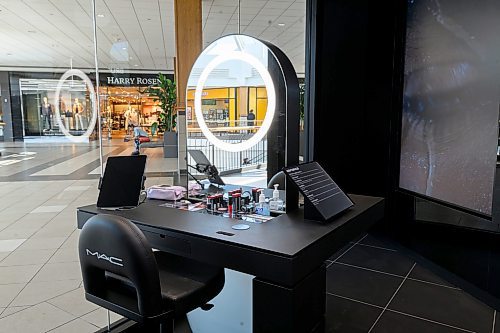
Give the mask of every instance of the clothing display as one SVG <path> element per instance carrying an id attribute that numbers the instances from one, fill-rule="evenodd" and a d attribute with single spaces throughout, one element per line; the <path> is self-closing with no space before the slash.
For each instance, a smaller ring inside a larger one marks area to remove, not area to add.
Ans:
<path id="1" fill-rule="evenodd" d="M 42 119 L 42 126 L 46 129 L 51 130 L 52 128 L 52 116 L 53 112 L 52 110 L 52 106 L 48 101 L 47 97 L 43 97 L 43 102 L 40 108 L 40 112 Z"/>
<path id="2" fill-rule="evenodd" d="M 76 130 L 83 130 L 85 129 L 82 117 L 84 110 L 83 106 L 81 102 L 79 102 L 78 98 L 75 98 L 75 101 L 73 105 L 73 113 L 75 120 L 75 126 Z"/>

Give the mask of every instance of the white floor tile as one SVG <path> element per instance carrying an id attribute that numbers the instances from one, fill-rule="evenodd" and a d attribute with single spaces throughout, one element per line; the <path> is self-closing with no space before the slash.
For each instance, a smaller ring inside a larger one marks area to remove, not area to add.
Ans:
<path id="1" fill-rule="evenodd" d="M 27 265 L 25 266 L 18 266 L 0 267 L 0 284 L 8 284 L 28 282 L 34 277 L 37 272 L 43 265 Z"/>
<path id="2" fill-rule="evenodd" d="M 68 262 L 64 263 L 49 263 L 44 265 L 32 280 L 35 282 L 48 281 L 52 282 L 56 281 L 69 280 L 81 280 L 81 273 L 80 266 L 79 262 Z"/>
<path id="3" fill-rule="evenodd" d="M 80 280 L 65 280 L 63 281 L 54 281 L 32 282 L 28 283 L 24 289 L 17 296 L 11 304 L 13 306 L 25 306 L 34 305 L 51 299 L 57 297 L 77 288 L 80 284 Z"/>
<path id="4" fill-rule="evenodd" d="M 58 249 L 55 254 L 51 257 L 48 263 L 53 263 L 74 262 L 79 262 L 79 257 L 77 248 L 76 247 L 70 248 L 70 247 Z"/>
<path id="5" fill-rule="evenodd" d="M 19 307 L 9 307 L 4 310 L 3 313 L 0 314 L 0 318 L 2 318 L 13 314 L 17 312 L 21 311 L 30 307 L 31 306 L 23 306 Z M 1 313 L 1 309 L 0 311 Z"/>
<path id="6" fill-rule="evenodd" d="M 0 285 L 0 307 L 6 307 L 10 305 L 10 304 L 23 288 L 24 288 L 25 284 L 21 284 L 14 284 Z"/>
<path id="7" fill-rule="evenodd" d="M 11 228 L 12 225 L 7 228 L 1 231 L 0 232 L 0 240 L 21 239 L 25 239 L 30 238 L 33 234 L 37 232 L 38 228 L 19 228 L 13 227 Z"/>
<path id="8" fill-rule="evenodd" d="M 64 191 L 85 191 L 89 189 L 91 187 L 89 186 L 71 186 L 67 187 Z"/>
<path id="9" fill-rule="evenodd" d="M 80 333 L 89 333 L 94 332 L 98 329 L 97 326 L 91 324 L 83 320 L 77 318 L 65 324 L 54 329 L 49 331 L 51 333 L 67 333 L 71 332 Z"/>
<path id="10" fill-rule="evenodd" d="M 44 302 L 15 313 L 9 316 L 0 319 L 0 332 L 19 333 L 42 333 L 58 327 L 74 319 L 74 317 L 52 305 Z"/>
<path id="11" fill-rule="evenodd" d="M 64 237 L 48 237 L 46 238 L 30 238 L 19 247 L 19 250 L 27 250 L 48 249 L 56 249 L 60 247 L 65 241 L 68 238 Z"/>
<path id="12" fill-rule="evenodd" d="M 84 290 L 81 286 L 80 288 L 71 291 L 60 296 L 54 298 L 48 301 L 49 303 L 58 307 L 78 317 L 82 316 L 91 312 L 99 308 L 98 306 L 90 302 L 85 299 L 85 294 Z"/>
<path id="13" fill-rule="evenodd" d="M 0 252 L 9 252 L 13 251 L 26 241 L 26 239 L 10 239 L 8 240 L 0 240 Z"/>
<path id="14" fill-rule="evenodd" d="M 55 249 L 31 250 L 20 250 L 18 249 L 13 252 L 6 258 L 0 262 L 0 266 L 13 266 L 24 265 L 45 264 L 49 259 L 55 252 Z"/>
<path id="15" fill-rule="evenodd" d="M 81 319 L 82 319 L 88 322 L 101 328 L 107 326 L 107 312 L 104 308 L 100 308 L 88 314 L 81 317 Z M 113 312 L 110 312 L 111 323 L 112 323 L 122 318 L 123 317 Z"/>
<path id="16" fill-rule="evenodd" d="M 51 206 L 40 206 L 30 212 L 31 214 L 40 213 L 48 213 L 61 212 L 65 207 L 66 209 L 67 205 L 55 205 Z"/>

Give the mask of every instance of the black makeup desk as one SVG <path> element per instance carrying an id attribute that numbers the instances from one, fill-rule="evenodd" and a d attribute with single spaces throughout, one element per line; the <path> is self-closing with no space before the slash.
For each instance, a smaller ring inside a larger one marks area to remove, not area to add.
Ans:
<path id="1" fill-rule="evenodd" d="M 256 276 L 253 280 L 253 332 L 308 332 L 321 330 L 325 311 L 326 295 L 326 269 L 324 263 L 334 252 L 341 248 L 382 218 L 384 214 L 384 202 L 382 198 L 354 195 L 350 195 L 356 205 L 340 216 L 324 224 L 314 221 L 304 219 L 302 209 L 281 215 L 268 222 L 260 224 L 250 223 L 250 230 L 235 230 L 230 227 L 242 221 L 222 217 L 158 206 L 164 202 L 152 200 L 146 202 L 134 209 L 119 211 L 100 210 L 94 205 L 79 207 L 77 211 L 78 228 L 82 228 L 85 222 L 92 216 L 99 213 L 123 216 L 134 222 L 144 233 L 154 248 Z"/>

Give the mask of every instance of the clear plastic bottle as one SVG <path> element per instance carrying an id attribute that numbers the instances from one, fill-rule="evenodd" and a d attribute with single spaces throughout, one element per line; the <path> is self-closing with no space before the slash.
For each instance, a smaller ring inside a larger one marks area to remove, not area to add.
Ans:
<path id="1" fill-rule="evenodd" d="M 261 190 L 261 192 L 259 196 L 259 202 L 257 203 L 255 213 L 261 215 L 266 216 L 270 216 L 270 212 L 269 205 L 266 201 L 265 195 L 263 190 Z"/>
<path id="2" fill-rule="evenodd" d="M 275 188 L 273 192 L 273 197 L 269 202 L 269 209 L 272 211 L 279 211 L 283 210 L 283 200 L 280 199 L 279 194 L 279 189 L 278 191 L 279 184 L 275 184 L 273 185 Z"/>

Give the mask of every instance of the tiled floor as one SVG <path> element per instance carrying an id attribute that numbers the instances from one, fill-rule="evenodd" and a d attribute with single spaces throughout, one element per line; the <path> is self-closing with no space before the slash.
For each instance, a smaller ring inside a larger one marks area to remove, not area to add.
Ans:
<path id="1" fill-rule="evenodd" d="M 76 247 L 79 233 L 76 229 L 76 207 L 96 202 L 99 164 L 94 147 L 65 145 L 54 147 L 39 145 L 25 147 L 20 144 L 0 144 L 3 155 L 0 159 L 0 332 L 93 332 L 107 324 L 106 311 L 84 300 Z M 390 243 L 368 235 L 335 254 L 328 262 L 326 332 L 500 332 L 500 324 L 495 322 L 497 312 L 417 264 Z M 149 173 L 148 184 L 168 183 L 173 180 L 161 173 L 176 170 L 176 161 L 162 159 L 160 150 L 152 149 L 149 153 Z M 132 147 L 111 143 L 108 150 L 114 155 L 130 153 Z M 91 156 L 90 160 L 77 158 L 83 154 Z M 116 320 L 119 316 L 113 315 L 111 320 Z"/>
<path id="2" fill-rule="evenodd" d="M 463 291 L 452 285 L 413 261 L 389 242 L 383 242 L 370 235 L 366 235 L 343 251 L 336 254 L 328 261 L 327 276 L 327 332 L 334 332 L 500 332 L 495 330 L 496 311 L 485 305 Z"/>

